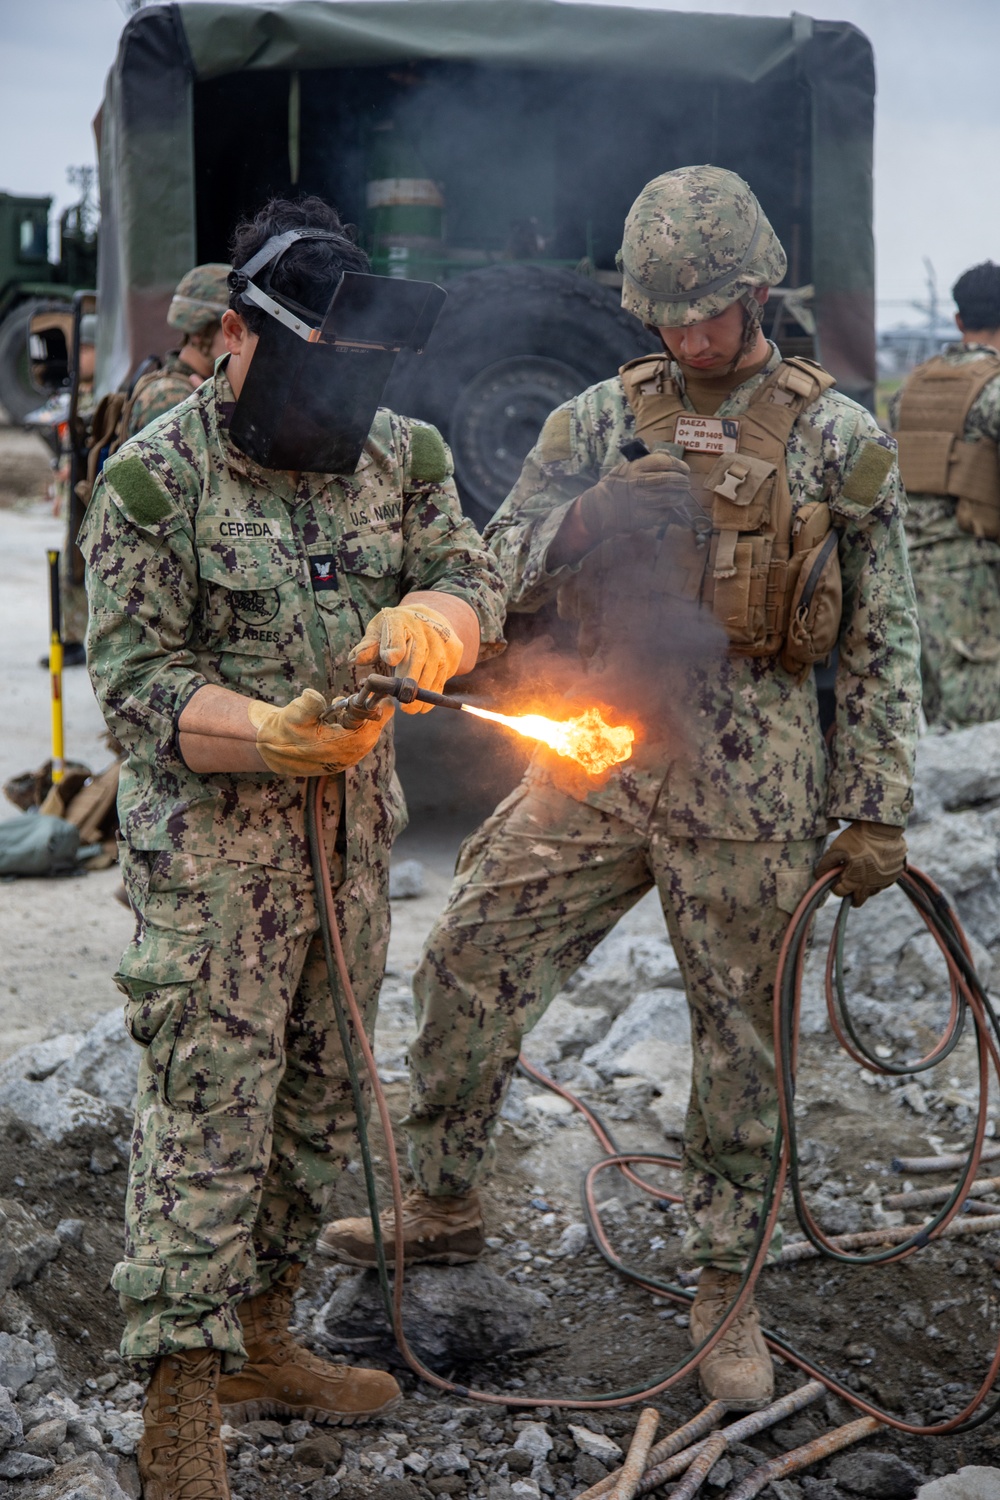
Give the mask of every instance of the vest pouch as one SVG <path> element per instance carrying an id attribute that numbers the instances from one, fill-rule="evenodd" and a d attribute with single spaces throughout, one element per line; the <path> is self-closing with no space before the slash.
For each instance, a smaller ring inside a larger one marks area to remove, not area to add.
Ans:
<path id="1" fill-rule="evenodd" d="M 711 514 L 714 528 L 718 531 L 734 530 L 744 532 L 764 529 L 768 525 L 777 464 L 745 453 L 719 455 L 703 481 L 705 503 L 711 502 Z"/>
<path id="2" fill-rule="evenodd" d="M 955 515 L 956 522 L 960 529 L 980 539 L 1000 540 L 1000 506 L 995 502 L 986 502 L 962 497 L 957 503 Z"/>
<path id="3" fill-rule="evenodd" d="M 950 480 L 950 492 L 958 497 L 956 520 L 960 528 L 980 538 L 1000 539 L 1000 474 L 997 445 L 984 436 L 972 441 L 957 441 L 954 448 Z"/>
<path id="4" fill-rule="evenodd" d="M 898 461 L 902 482 L 908 494 L 925 494 L 942 496 L 949 494 L 950 472 L 950 461 L 955 439 L 954 434 L 943 431 L 916 431 L 904 430 L 897 433 Z"/>
<path id="5" fill-rule="evenodd" d="M 690 527 L 672 524 L 667 527 L 660 544 L 654 568 L 656 594 L 692 602 L 699 599 L 710 549 Z"/>
<path id="6" fill-rule="evenodd" d="M 813 664 L 827 657 L 837 643 L 842 615 L 842 580 L 839 559 L 839 533 L 831 528 L 812 548 L 799 554 L 798 571 L 791 597 L 789 617 L 781 659 L 782 666 L 801 681 Z"/>
<path id="7" fill-rule="evenodd" d="M 816 544 L 825 538 L 831 527 L 831 515 L 829 506 L 826 502 L 819 501 L 806 503 L 798 509 L 793 518 L 791 538 L 791 548 L 793 559 L 812 550 Z"/>
<path id="8" fill-rule="evenodd" d="M 713 615 L 725 631 L 731 645 L 741 654 L 764 654 L 768 645 L 767 612 L 768 575 L 774 538 L 764 535 L 743 537 L 731 544 L 726 534 L 713 536 L 708 571 Z M 765 654 L 772 654 L 777 646 L 771 645 Z M 720 571 L 720 553 L 723 549 L 725 553 Z"/>

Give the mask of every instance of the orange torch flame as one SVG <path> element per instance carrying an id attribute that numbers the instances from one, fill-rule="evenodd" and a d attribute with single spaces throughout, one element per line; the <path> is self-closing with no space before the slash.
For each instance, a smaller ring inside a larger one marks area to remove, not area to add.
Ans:
<path id="1" fill-rule="evenodd" d="M 635 734 L 629 726 L 608 726 L 597 708 L 592 707 L 579 717 L 564 721 L 553 720 L 537 714 L 510 716 L 463 703 L 462 711 L 502 724 L 520 734 L 543 742 L 562 756 L 575 760 L 588 774 L 596 775 L 630 758 Z"/>

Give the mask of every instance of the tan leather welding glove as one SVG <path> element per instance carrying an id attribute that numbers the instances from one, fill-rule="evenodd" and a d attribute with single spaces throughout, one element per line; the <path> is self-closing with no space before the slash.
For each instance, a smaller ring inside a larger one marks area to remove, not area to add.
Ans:
<path id="1" fill-rule="evenodd" d="M 361 641 L 352 650 L 348 659 L 351 665 L 371 666 L 380 661 L 398 677 L 415 678 L 419 687 L 435 692 L 441 692 L 447 680 L 456 674 L 464 649 L 462 640 L 443 615 L 423 604 L 404 604 L 383 609 L 372 618 Z M 399 706 L 407 713 L 429 712 L 433 705 L 415 702 Z"/>
<path id="2" fill-rule="evenodd" d="M 329 706 L 321 693 L 313 689 L 307 689 L 285 707 L 278 708 L 259 700 L 251 700 L 248 705 L 248 717 L 257 730 L 256 749 L 267 766 L 279 774 L 292 777 L 306 777 L 339 773 L 355 765 L 372 750 L 392 710 L 390 701 L 380 705 L 380 717 L 353 731 L 319 721 Z"/>
<path id="3" fill-rule="evenodd" d="M 818 877 L 840 866 L 844 867 L 841 878 L 833 888 L 833 895 L 840 897 L 851 896 L 853 907 L 859 907 L 871 896 L 894 884 L 905 868 L 907 850 L 903 829 L 878 823 L 857 821 L 852 823 L 836 838 L 817 863 L 815 872 Z"/>
<path id="4" fill-rule="evenodd" d="M 623 460 L 578 497 L 579 514 L 590 535 L 597 541 L 619 533 L 651 529 L 667 522 L 670 511 L 691 506 L 690 469 L 686 463 L 666 452 L 654 452 L 630 461 Z"/>

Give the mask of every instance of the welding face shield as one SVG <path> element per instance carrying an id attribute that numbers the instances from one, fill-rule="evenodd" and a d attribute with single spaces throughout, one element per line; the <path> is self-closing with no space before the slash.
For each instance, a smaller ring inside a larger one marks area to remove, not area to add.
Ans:
<path id="1" fill-rule="evenodd" d="M 229 434 L 236 447 L 264 468 L 325 473 L 354 473 L 396 358 L 405 347 L 420 352 L 429 337 L 447 293 L 435 284 L 344 271 L 323 314 L 301 306 L 269 286 L 278 261 L 293 244 L 303 239 L 336 240 L 340 237 L 311 229 L 275 235 L 242 267 L 229 274 L 230 289 L 267 314 L 230 423 Z"/>

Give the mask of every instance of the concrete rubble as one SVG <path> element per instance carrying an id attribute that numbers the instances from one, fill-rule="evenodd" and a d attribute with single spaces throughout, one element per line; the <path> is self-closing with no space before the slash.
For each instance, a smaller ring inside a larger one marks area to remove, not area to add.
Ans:
<path id="1" fill-rule="evenodd" d="M 0 1497 L 53 1500 L 136 1500 L 135 1446 L 141 1431 L 141 1388 L 110 1348 L 103 1373 L 81 1380 L 64 1367 L 65 1330 L 40 1314 L 39 1289 L 61 1274 L 96 1298 L 86 1279 L 102 1229 L 86 1194 L 120 1206 L 138 1056 L 115 1006 L 84 1032 L 62 1032 L 0 1062 L 0 1123 L 25 1161 L 0 1196 Z M 502 1132 L 532 1189 L 524 1202 L 495 1208 L 485 1260 L 472 1266 L 414 1269 L 407 1278 L 405 1321 L 420 1356 L 442 1372 L 487 1371 L 497 1395 L 548 1389 L 545 1355 L 565 1332 L 620 1302 L 621 1334 L 655 1367 L 658 1337 L 686 1342 L 687 1317 L 673 1305 L 622 1289 L 594 1252 L 574 1196 L 580 1168 L 602 1154 L 568 1103 L 518 1076 L 504 1106 Z M 382 1427 L 330 1431 L 302 1422 L 260 1421 L 224 1429 L 234 1496 L 249 1500 L 284 1492 L 325 1500 L 427 1500 L 443 1494 L 478 1500 L 568 1500 L 620 1463 L 635 1422 L 634 1411 L 533 1410 L 445 1399 L 409 1382 L 407 1400 Z M 682 1132 L 690 1079 L 690 1026 L 678 963 L 665 933 L 625 924 L 601 943 L 526 1039 L 525 1055 L 592 1103 L 632 1148 L 670 1146 Z M 983 980 L 1000 980 L 1000 725 L 922 741 L 910 860 L 940 882 L 963 918 Z M 851 917 L 844 959 L 852 1009 L 880 1056 L 904 1057 L 926 1048 L 947 1011 L 942 962 L 916 914 L 899 891 L 885 894 Z M 927 1500 L 1000 1500 L 1000 1470 L 979 1464 L 943 1474 L 934 1445 L 906 1447 L 904 1459 L 881 1434 L 877 1446 L 840 1454 L 815 1470 L 771 1487 L 780 1500 L 858 1500 L 874 1495 Z M 944 1064 L 912 1080 L 860 1080 L 856 1064 L 803 1079 L 802 1109 L 831 1100 L 838 1109 L 892 1109 L 932 1141 L 967 1132 L 976 1099 L 974 1073 L 958 1052 Z M 398 1366 L 374 1275 L 323 1262 L 296 1301 L 300 1335 L 328 1357 Z M 840 1159 L 821 1131 L 802 1131 L 802 1178 L 814 1210 L 828 1232 L 844 1232 L 904 1221 L 881 1203 L 902 1181 Z M 658 1275 L 682 1261 L 683 1213 L 672 1207 L 661 1213 L 610 1172 L 601 1181 L 602 1214 L 626 1257 L 643 1256 Z M 408 975 L 394 970 L 387 975 L 375 1041 L 380 1074 L 388 1085 L 403 1085 L 413 1020 Z M 894 1337 L 937 1340 L 960 1296 L 941 1297 L 928 1312 L 913 1296 L 884 1311 Z M 36 1152 L 73 1152 L 62 1177 L 86 1195 L 64 1201 L 56 1186 L 46 1207 L 19 1198 Z M 818 954 L 807 967 L 803 1012 L 803 1047 L 829 1038 Z M 968 1396 L 961 1379 L 942 1386 L 930 1371 L 919 1393 L 920 1416 L 945 1421 Z M 705 1493 L 723 1496 L 769 1449 L 737 1445 L 710 1474 Z M 824 1418 L 819 1407 L 773 1434 L 779 1452 L 849 1417 L 845 1406 Z M 844 1343 L 845 1368 L 863 1373 L 871 1358 L 864 1328 L 855 1328 Z M 950 1285 L 961 1287 L 969 1253 L 949 1242 Z M 600 1366 L 569 1372 L 589 1394 L 604 1387 Z M 830 932 L 838 904 L 828 903 L 817 920 L 817 950 Z M 115 1245 L 120 1213 L 107 1208 L 109 1244 Z M 405 872 L 416 895 L 419 869 Z"/>

